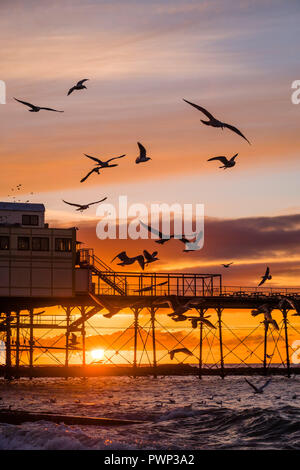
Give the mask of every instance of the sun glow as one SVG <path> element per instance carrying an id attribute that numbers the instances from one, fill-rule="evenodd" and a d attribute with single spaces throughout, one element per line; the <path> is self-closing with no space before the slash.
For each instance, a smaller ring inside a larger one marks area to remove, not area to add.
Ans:
<path id="1" fill-rule="evenodd" d="M 102 349 L 96 349 L 91 351 L 91 355 L 93 360 L 102 360 L 104 356 L 104 350 Z"/>

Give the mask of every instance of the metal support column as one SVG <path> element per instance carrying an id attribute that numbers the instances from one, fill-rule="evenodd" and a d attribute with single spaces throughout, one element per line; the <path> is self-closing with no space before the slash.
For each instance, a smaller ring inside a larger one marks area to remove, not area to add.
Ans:
<path id="1" fill-rule="evenodd" d="M 6 344 L 5 365 L 5 379 L 10 380 L 12 379 L 11 370 L 11 319 L 11 312 L 7 312 L 6 315 Z"/>
<path id="2" fill-rule="evenodd" d="M 152 335 L 153 353 L 153 364 L 154 374 L 154 378 L 157 378 L 157 368 L 156 349 L 155 328 L 155 311 L 156 311 L 154 307 L 151 307 L 150 314 L 151 312 L 151 321 Z"/>
<path id="3" fill-rule="evenodd" d="M 283 309 L 282 311 L 283 317 L 284 326 L 285 334 L 285 338 L 286 356 L 287 374 L 288 378 L 290 378 L 290 362 L 289 353 L 288 334 L 288 326 L 287 313 L 288 313 L 287 309 Z"/>
<path id="4" fill-rule="evenodd" d="M 20 311 L 18 310 L 16 310 L 16 336 L 15 351 L 16 355 L 15 364 L 16 370 L 15 374 L 15 378 L 19 378 L 19 374 L 20 358 Z"/>
<path id="5" fill-rule="evenodd" d="M 264 375 L 267 375 L 267 339 L 269 324 L 265 319 L 264 322 L 264 350 L 263 363 L 263 367 Z"/>
<path id="6" fill-rule="evenodd" d="M 223 308 L 218 308 L 216 309 L 218 317 L 219 338 L 220 360 L 221 370 L 220 375 L 223 380 L 225 376 L 224 363 L 223 347 L 222 332 L 222 322 L 221 317 Z"/>
<path id="7" fill-rule="evenodd" d="M 69 338 L 70 334 L 69 330 L 70 320 L 70 316 L 71 308 L 68 306 L 65 311 L 66 311 L 66 341 L 65 360 L 65 377 L 67 380 L 68 376 L 69 358 Z"/>
<path id="8" fill-rule="evenodd" d="M 29 377 L 31 381 L 33 374 L 33 349 L 34 345 L 33 328 L 33 310 L 32 307 L 29 311 L 29 356 Z"/>
<path id="9" fill-rule="evenodd" d="M 134 357 L 133 361 L 134 377 L 136 377 L 137 359 L 137 341 L 139 325 L 138 320 L 139 313 L 139 309 L 135 307 L 134 312 Z"/>

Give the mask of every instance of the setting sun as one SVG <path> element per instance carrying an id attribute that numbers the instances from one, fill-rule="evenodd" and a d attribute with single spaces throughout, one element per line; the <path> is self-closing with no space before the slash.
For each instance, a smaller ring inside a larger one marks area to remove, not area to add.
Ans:
<path id="1" fill-rule="evenodd" d="M 93 350 L 91 351 L 91 355 L 93 359 L 94 360 L 102 360 L 104 356 L 104 350 L 102 349 L 95 349 L 97 350 Z"/>

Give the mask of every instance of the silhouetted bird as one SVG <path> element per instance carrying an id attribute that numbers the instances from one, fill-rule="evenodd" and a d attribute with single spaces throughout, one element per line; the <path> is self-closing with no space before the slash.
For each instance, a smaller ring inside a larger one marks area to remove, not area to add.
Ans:
<path id="1" fill-rule="evenodd" d="M 69 205 L 77 207 L 76 211 L 78 211 L 82 212 L 90 207 L 91 205 L 103 202 L 104 201 L 108 198 L 106 197 L 101 200 L 93 202 L 88 204 L 84 204 L 82 205 L 68 202 L 64 200 L 62 201 L 65 203 Z"/>
<path id="2" fill-rule="evenodd" d="M 143 255 L 139 255 L 134 257 L 128 257 L 125 251 L 123 251 L 114 257 L 111 262 L 112 262 L 117 258 L 122 262 L 117 264 L 121 266 L 130 265 L 137 261 L 142 269 L 144 270 L 145 262 L 144 257 Z"/>
<path id="3" fill-rule="evenodd" d="M 226 123 L 222 122 L 218 120 L 210 113 L 204 108 L 200 106 L 188 101 L 184 99 L 184 101 L 197 109 L 206 115 L 209 119 L 209 121 L 205 121 L 201 120 L 203 124 L 217 128 L 227 128 L 240 136 L 244 139 L 250 144 L 249 140 L 235 127 Z"/>
<path id="4" fill-rule="evenodd" d="M 151 158 L 146 155 L 146 150 L 144 146 L 139 142 L 137 143 L 140 150 L 140 154 L 136 159 L 136 164 L 143 163 L 141 162 L 146 162 L 151 159 Z"/>
<path id="5" fill-rule="evenodd" d="M 101 167 L 97 167 L 95 168 L 94 168 L 84 177 L 80 180 L 81 183 L 87 180 L 90 175 L 94 173 L 97 173 L 99 176 Z"/>
<path id="6" fill-rule="evenodd" d="M 160 238 L 154 241 L 159 244 L 163 244 L 168 241 L 172 238 L 174 238 L 174 235 L 168 235 L 164 234 L 160 231 L 153 228 L 152 226 L 148 225 L 147 225 L 141 221 L 139 221 L 141 225 L 145 228 L 150 232 L 159 237 Z"/>
<path id="7" fill-rule="evenodd" d="M 70 346 L 74 346 L 74 347 L 79 344 L 80 344 L 78 340 L 77 341 L 77 337 L 73 332 L 71 335 L 71 340 L 70 338 L 69 344 Z"/>
<path id="8" fill-rule="evenodd" d="M 30 107 L 29 112 L 38 112 L 41 110 L 45 110 L 50 111 L 57 112 L 61 113 L 65 111 L 62 111 L 51 108 L 45 107 L 40 107 L 24 101 L 14 98 L 17 101 L 25 105 L 26 106 Z"/>
<path id="9" fill-rule="evenodd" d="M 103 161 L 95 157 L 89 156 L 91 155 L 83 154 L 87 157 L 91 159 L 96 162 L 96 164 L 95 166 L 102 168 L 106 168 L 115 167 L 119 165 L 117 164 L 109 164 L 111 161 L 122 158 L 126 156 L 126 154 L 124 154 L 120 156 L 111 158 L 106 161 Z"/>
<path id="10" fill-rule="evenodd" d="M 178 349 L 174 349 L 170 351 L 169 352 L 170 358 L 172 361 L 176 353 L 182 353 L 191 356 L 194 354 L 191 351 L 186 348 L 176 348 Z"/>
<path id="11" fill-rule="evenodd" d="M 232 262 L 227 264 L 223 264 L 221 265 L 225 268 L 229 268 L 232 264 L 235 264 Z"/>
<path id="12" fill-rule="evenodd" d="M 272 324 L 276 330 L 280 330 L 279 329 L 278 325 L 275 319 L 274 320 L 271 314 L 272 310 L 272 307 L 267 304 L 264 304 L 259 307 L 258 308 L 251 311 L 251 315 L 255 317 L 256 316 L 260 314 L 264 314 L 264 322 L 267 327 L 268 324 Z"/>
<path id="13" fill-rule="evenodd" d="M 151 255 L 147 250 L 143 250 L 143 252 L 145 260 L 145 265 L 146 265 L 159 260 L 157 257 L 158 252 L 156 251 L 154 251 Z"/>
<path id="14" fill-rule="evenodd" d="M 266 282 L 267 280 L 271 280 L 272 278 L 271 274 L 270 276 L 270 270 L 268 266 L 265 273 L 262 277 L 262 279 L 258 285 L 259 286 L 260 286 Z"/>
<path id="15" fill-rule="evenodd" d="M 191 322 L 192 327 L 193 329 L 197 328 L 199 322 L 200 323 L 201 323 L 212 329 L 216 329 L 216 327 L 207 319 L 210 318 L 210 315 L 205 317 L 204 316 L 194 317 L 187 317 Z"/>
<path id="16" fill-rule="evenodd" d="M 75 90 L 80 90 L 88 88 L 82 84 L 90 79 L 83 79 L 79 81 L 78 81 L 76 85 L 69 89 L 67 96 L 68 96 Z"/>
<path id="17" fill-rule="evenodd" d="M 300 316 L 300 303 L 293 298 L 287 297 L 283 297 L 280 301 L 278 305 L 279 309 L 291 309 L 289 308 L 296 310 L 297 313 L 296 313 L 291 316 Z"/>
<path id="18" fill-rule="evenodd" d="M 236 164 L 235 159 L 238 155 L 239 154 L 235 154 L 229 161 L 225 156 L 221 156 L 215 157 L 208 159 L 208 161 L 212 161 L 217 160 L 223 163 L 224 166 L 218 167 L 225 169 L 233 167 Z"/>

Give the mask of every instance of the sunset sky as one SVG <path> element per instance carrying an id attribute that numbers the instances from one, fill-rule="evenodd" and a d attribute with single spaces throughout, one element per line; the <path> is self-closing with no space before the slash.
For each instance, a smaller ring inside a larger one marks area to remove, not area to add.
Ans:
<path id="1" fill-rule="evenodd" d="M 274 276 L 269 286 L 297 286 L 300 282 L 299 123 L 300 107 L 291 103 L 291 83 L 299 77 L 299 33 L 300 3 L 295 1 L 162 1 L 130 0 L 109 2 L 98 0 L 33 1 L 3 0 L 0 5 L 1 55 L 1 77 L 7 85 L 7 105 L 1 105 L 1 200 L 10 200 L 11 188 L 22 182 L 21 201 L 44 202 L 50 226 L 79 226 L 78 239 L 94 249 L 107 263 L 122 249 L 135 256 L 145 248 L 153 251 L 158 246 L 152 241 L 99 241 L 96 237 L 96 206 L 80 215 L 61 201 L 86 203 L 108 196 L 108 202 L 116 203 L 119 195 L 127 195 L 130 202 L 204 203 L 206 216 L 204 249 L 193 253 L 183 253 L 180 242 L 173 241 L 160 248 L 155 270 L 223 273 L 226 285 L 257 285 L 268 263 Z M 252 146 L 231 131 L 211 128 L 201 125 L 202 114 L 182 101 L 183 98 L 201 104 L 220 119 L 237 126 L 251 142 Z M 125 154 L 118 167 L 106 170 L 81 184 L 80 180 L 93 166 L 83 153 L 105 158 Z M 208 158 L 219 155 L 231 156 L 239 152 L 236 167 L 221 171 L 217 162 L 207 162 Z M 13 97 L 39 105 L 65 110 L 62 114 L 49 112 L 29 113 L 26 107 L 14 101 Z M 137 141 L 144 143 L 152 160 L 139 166 L 134 163 L 138 154 Z M 82 78 L 88 78 L 87 89 L 67 95 L 68 89 Z M 225 272 L 220 263 L 234 261 L 234 266 Z"/>

